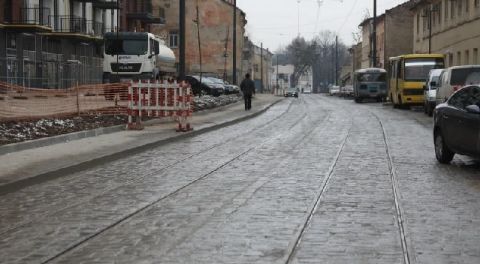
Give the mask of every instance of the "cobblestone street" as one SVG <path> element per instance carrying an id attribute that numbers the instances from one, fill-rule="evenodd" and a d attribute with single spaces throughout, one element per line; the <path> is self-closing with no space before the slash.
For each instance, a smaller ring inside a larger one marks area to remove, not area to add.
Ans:
<path id="1" fill-rule="evenodd" d="M 2 196 L 0 202 L 0 263 L 436 263 L 480 263 L 480 163 L 468 157 L 456 156 L 451 165 L 440 165 L 435 158 L 432 134 L 432 120 L 419 111 L 399 110 L 377 103 L 356 104 L 352 101 L 324 95 L 311 94 L 283 100 L 258 117 L 180 141 L 175 142 L 86 170 L 20 189 Z"/>

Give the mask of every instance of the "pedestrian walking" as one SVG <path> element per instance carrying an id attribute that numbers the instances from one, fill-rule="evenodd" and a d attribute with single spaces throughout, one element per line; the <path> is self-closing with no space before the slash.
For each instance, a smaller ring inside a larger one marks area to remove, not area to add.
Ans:
<path id="1" fill-rule="evenodd" d="M 245 110 L 247 111 L 251 109 L 251 105 L 252 97 L 255 93 L 255 86 L 254 82 L 251 79 L 251 77 L 249 73 L 248 72 L 245 76 L 245 78 L 241 83 L 240 87 L 243 94 L 244 99 L 245 103 Z"/>

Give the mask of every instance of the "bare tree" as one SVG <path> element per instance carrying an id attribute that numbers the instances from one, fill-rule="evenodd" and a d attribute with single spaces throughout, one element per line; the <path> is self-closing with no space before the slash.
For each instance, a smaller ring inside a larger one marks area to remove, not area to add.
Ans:
<path id="1" fill-rule="evenodd" d="M 307 70 L 312 67 L 315 62 L 316 44 L 314 41 L 307 42 L 303 37 L 297 37 L 286 47 L 286 51 L 289 62 L 294 65 L 294 72 L 292 76 L 291 82 L 294 87 L 298 82 L 299 77 Z"/>

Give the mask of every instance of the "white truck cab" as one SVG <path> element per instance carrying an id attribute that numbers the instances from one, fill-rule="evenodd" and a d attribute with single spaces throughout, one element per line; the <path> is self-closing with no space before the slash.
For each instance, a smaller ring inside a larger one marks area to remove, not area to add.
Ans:
<path id="1" fill-rule="evenodd" d="M 104 56 L 103 65 L 103 83 L 109 83 L 133 80 L 152 79 L 158 79 L 164 76 L 176 76 L 176 61 L 174 53 L 171 49 L 166 46 L 164 41 L 158 37 L 150 33 L 144 32 L 111 32 L 105 34 Z"/>

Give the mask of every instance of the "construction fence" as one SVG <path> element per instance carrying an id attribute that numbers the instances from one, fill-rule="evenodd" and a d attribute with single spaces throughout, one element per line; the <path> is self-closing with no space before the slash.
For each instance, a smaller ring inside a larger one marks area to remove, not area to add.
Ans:
<path id="1" fill-rule="evenodd" d="M 126 115 L 128 103 L 127 101 L 128 83 L 106 84 L 78 85 L 65 89 L 46 89 L 32 88 L 4 82 L 0 82 L 0 120 L 25 120 L 75 115 L 110 114 L 121 114 Z"/>
<path id="2" fill-rule="evenodd" d="M 43 118 L 82 115 L 120 115 L 129 116 L 128 128 L 141 128 L 142 117 L 161 118 L 171 118 L 177 121 L 179 125 L 177 129 L 181 131 L 187 131 L 191 129 L 188 119 L 192 116 L 193 100 L 192 92 L 189 84 L 183 83 L 173 83 L 157 81 L 146 81 L 146 82 L 103 84 L 77 85 L 66 89 L 46 89 L 32 88 L 0 81 L 0 121 L 21 120 L 35 120 Z"/>

